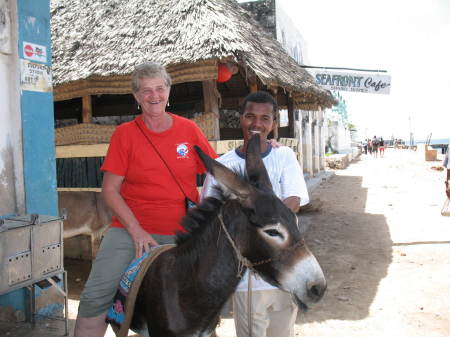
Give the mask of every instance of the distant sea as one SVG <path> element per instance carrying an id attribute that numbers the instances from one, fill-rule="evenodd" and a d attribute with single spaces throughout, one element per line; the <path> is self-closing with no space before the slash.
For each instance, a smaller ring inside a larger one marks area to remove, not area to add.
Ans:
<path id="1" fill-rule="evenodd" d="M 446 138 L 448 139 L 431 139 L 430 143 L 431 145 L 436 144 L 450 144 L 450 138 Z M 426 143 L 426 140 L 419 140 L 414 142 L 417 144 L 421 144 Z"/>

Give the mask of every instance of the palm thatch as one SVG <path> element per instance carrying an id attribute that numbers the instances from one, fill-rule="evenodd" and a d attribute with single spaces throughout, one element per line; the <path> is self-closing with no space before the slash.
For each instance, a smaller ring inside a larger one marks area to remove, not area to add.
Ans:
<path id="1" fill-rule="evenodd" d="M 255 20 L 233 0 L 93 0 L 89 1 L 73 0 L 51 0 L 53 55 L 53 75 L 56 100 L 98 93 L 130 93 L 129 76 L 136 65 L 146 60 L 152 60 L 166 65 L 175 83 L 213 79 L 217 78 L 217 62 L 235 62 L 248 77 L 257 77 L 265 85 L 271 88 L 280 87 L 291 93 L 297 103 L 307 102 L 317 107 L 329 107 L 336 102 L 329 92 L 316 85 L 314 79 L 287 54 L 279 43 L 262 30 Z"/>

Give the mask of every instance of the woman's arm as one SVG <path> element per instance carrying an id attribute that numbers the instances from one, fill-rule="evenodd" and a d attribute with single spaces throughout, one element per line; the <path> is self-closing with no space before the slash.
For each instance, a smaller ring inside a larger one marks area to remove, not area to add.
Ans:
<path id="1" fill-rule="evenodd" d="M 103 199 L 120 221 L 125 227 L 129 233 L 134 243 L 136 252 L 136 257 L 140 257 L 143 253 L 144 250 L 148 252 L 149 250 L 149 246 L 154 246 L 159 244 L 144 230 L 143 230 L 134 214 L 125 202 L 120 193 L 121 186 L 124 179 L 124 177 L 106 171 L 103 178 L 102 192 Z"/>

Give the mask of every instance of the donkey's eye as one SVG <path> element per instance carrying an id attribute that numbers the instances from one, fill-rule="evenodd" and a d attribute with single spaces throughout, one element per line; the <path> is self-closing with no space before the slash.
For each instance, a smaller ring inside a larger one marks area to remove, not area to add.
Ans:
<path id="1" fill-rule="evenodd" d="M 274 229 L 267 229 L 269 230 L 264 230 L 264 232 L 270 236 L 275 237 L 279 237 L 284 238 L 282 234 L 278 231 Z"/>

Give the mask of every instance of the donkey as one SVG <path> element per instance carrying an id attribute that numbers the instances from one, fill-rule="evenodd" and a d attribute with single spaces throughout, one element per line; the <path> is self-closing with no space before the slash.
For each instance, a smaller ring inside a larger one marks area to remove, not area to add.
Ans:
<path id="1" fill-rule="evenodd" d="M 153 263 L 145 275 L 138 294 L 131 328 L 142 336 L 163 337 L 206 337 L 211 335 L 219 321 L 220 311 L 239 283 L 241 274 L 248 266 L 271 284 L 291 293 L 294 300 L 301 309 L 306 310 L 309 305 L 321 300 L 326 288 L 326 282 L 322 271 L 316 259 L 308 249 L 299 230 L 296 215 L 283 204 L 273 193 L 268 175 L 260 156 L 259 134 L 250 139 L 246 161 L 247 178 L 240 176 L 206 155 L 199 147 L 195 148 L 209 173 L 213 175 L 220 184 L 224 196 L 222 201 L 209 197 L 187 214 L 182 223 L 187 233 L 177 234 L 177 246 L 161 254 Z"/>

